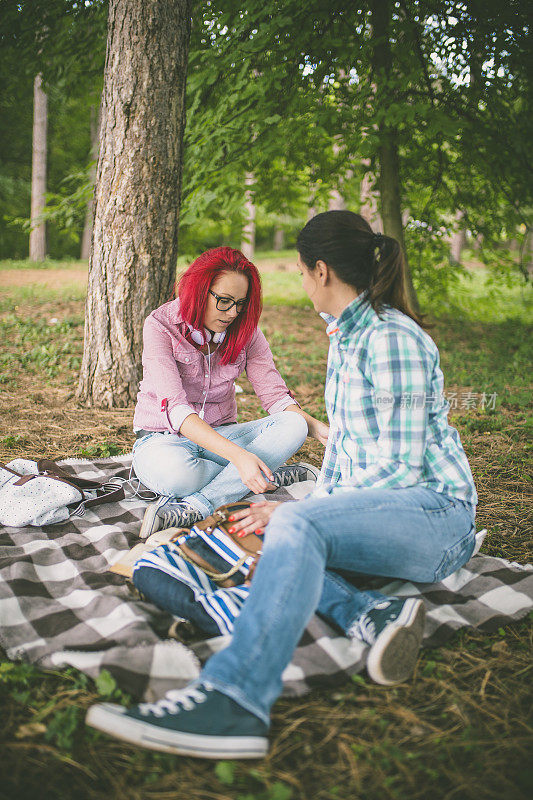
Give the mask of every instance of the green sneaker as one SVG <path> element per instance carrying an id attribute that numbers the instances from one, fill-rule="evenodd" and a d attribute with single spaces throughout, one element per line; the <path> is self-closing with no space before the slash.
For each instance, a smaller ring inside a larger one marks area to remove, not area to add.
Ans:
<path id="1" fill-rule="evenodd" d="M 424 605 L 420 599 L 409 598 L 385 600 L 359 619 L 350 630 L 348 636 L 359 639 L 370 645 L 366 666 L 369 677 L 378 684 L 391 685 L 403 682 L 411 677 L 415 668 L 423 636 L 425 615 Z"/>
<path id="2" fill-rule="evenodd" d="M 127 709 L 119 705 L 104 703 L 92 706 L 87 713 L 86 722 L 91 727 L 127 742 L 149 749 L 201 758 L 224 759 L 249 759 L 264 757 L 268 750 L 267 725 L 229 697 L 218 691 L 207 682 L 202 684 L 192 684 L 182 690 L 171 690 L 157 703 L 146 703 Z"/>

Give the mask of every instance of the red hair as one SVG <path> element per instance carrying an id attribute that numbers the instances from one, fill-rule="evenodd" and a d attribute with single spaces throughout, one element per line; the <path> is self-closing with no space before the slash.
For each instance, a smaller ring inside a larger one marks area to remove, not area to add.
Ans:
<path id="1" fill-rule="evenodd" d="M 262 308 L 261 285 L 259 273 L 255 265 L 248 260 L 241 251 L 226 246 L 211 249 L 203 253 L 197 258 L 180 278 L 176 291 L 180 301 L 180 312 L 184 320 L 198 330 L 202 330 L 209 290 L 215 279 L 224 272 L 232 271 L 241 273 L 248 278 L 247 305 L 230 326 L 221 348 L 221 364 L 234 363 L 242 350 L 251 339 L 257 327 Z"/>

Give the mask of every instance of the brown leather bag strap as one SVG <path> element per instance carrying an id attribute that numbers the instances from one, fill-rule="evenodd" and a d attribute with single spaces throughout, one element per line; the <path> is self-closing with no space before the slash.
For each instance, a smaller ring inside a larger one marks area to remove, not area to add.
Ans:
<path id="1" fill-rule="evenodd" d="M 70 481 L 66 478 L 50 474 L 33 474 L 31 475 L 24 475 L 19 478 L 19 480 L 15 481 L 13 485 L 16 486 L 21 486 L 25 484 L 30 481 L 34 480 L 38 478 L 45 478 L 59 482 L 64 483 L 76 489 L 80 494 L 83 501 L 85 496 L 81 488 Z"/>
<path id="2" fill-rule="evenodd" d="M 238 572 L 248 558 L 248 554 L 244 556 L 237 562 L 226 573 L 221 573 L 214 571 L 212 565 L 205 559 L 185 544 L 175 545 L 178 552 L 184 560 L 191 564 L 200 568 L 210 578 L 221 585 L 227 581 Z M 234 585 L 233 582 L 225 585 L 230 586 Z"/>
<path id="3" fill-rule="evenodd" d="M 200 522 L 196 523 L 196 527 L 204 531 L 217 526 L 225 526 L 229 521 L 231 514 L 250 507 L 251 503 L 247 501 L 239 501 L 234 503 L 223 505 L 218 508 L 209 516 Z"/>
<path id="4" fill-rule="evenodd" d="M 16 476 L 22 477 L 21 474 L 15 471 L 2 462 L 0 462 L 0 468 L 4 469 L 14 475 L 18 475 Z"/>
<path id="5" fill-rule="evenodd" d="M 84 501 L 84 507 L 87 508 L 107 503 L 117 502 L 125 498 L 124 488 L 121 486 L 112 490 L 107 490 L 103 488 L 96 490 L 101 494 L 97 494 L 97 497 L 90 499 Z"/>
<path id="6" fill-rule="evenodd" d="M 102 482 L 92 479 L 79 478 L 78 476 L 69 474 L 55 462 L 52 460 L 43 458 L 36 461 L 39 472 L 50 475 L 60 477 L 67 480 L 79 488 L 96 489 L 102 487 Z"/>

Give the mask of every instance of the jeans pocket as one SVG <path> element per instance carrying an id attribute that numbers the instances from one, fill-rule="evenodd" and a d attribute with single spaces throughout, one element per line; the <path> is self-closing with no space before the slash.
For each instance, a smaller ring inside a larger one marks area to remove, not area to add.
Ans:
<path id="1" fill-rule="evenodd" d="M 466 535 L 445 551 L 441 561 L 435 572 L 434 581 L 439 582 L 450 575 L 464 565 L 470 558 L 474 549 L 475 543 L 475 527 L 472 527 Z"/>
<path id="2" fill-rule="evenodd" d="M 432 508 L 424 508 L 425 512 L 432 515 L 449 512 L 451 508 L 453 508 L 455 504 L 455 501 L 450 499 L 450 500 L 446 502 L 443 505 Z"/>
<path id="3" fill-rule="evenodd" d="M 146 433 L 145 435 L 136 439 L 133 445 L 132 451 L 134 452 L 139 449 L 139 447 L 147 441 L 154 434 L 152 433 Z"/>

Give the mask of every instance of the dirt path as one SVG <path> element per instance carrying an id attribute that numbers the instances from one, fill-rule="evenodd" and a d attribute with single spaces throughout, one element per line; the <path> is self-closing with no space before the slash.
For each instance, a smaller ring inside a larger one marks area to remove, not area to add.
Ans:
<path id="1" fill-rule="evenodd" d="M 54 289 L 59 289 L 67 285 L 74 285 L 85 286 L 87 282 L 88 268 L 82 265 L 55 269 L 38 269 L 10 269 L 0 270 L 0 289 L 14 287 L 24 287 L 36 284 Z M 259 258 L 254 261 L 261 272 L 297 272 L 296 261 L 297 254 L 295 250 L 290 256 L 282 255 L 276 257 L 263 259 Z"/>
<path id="2" fill-rule="evenodd" d="M 14 269 L 0 271 L 0 289 L 11 287 L 24 287 L 36 284 L 48 287 L 54 289 L 59 289 L 67 285 L 71 286 L 74 285 L 86 286 L 88 271 L 87 267 L 80 267 L 69 269 L 26 269 L 20 270 Z"/>

